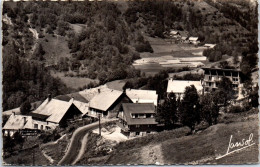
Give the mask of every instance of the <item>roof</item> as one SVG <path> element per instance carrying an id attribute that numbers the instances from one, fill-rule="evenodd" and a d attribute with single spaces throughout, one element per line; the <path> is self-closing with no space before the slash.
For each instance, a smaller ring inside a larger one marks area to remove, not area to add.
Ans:
<path id="1" fill-rule="evenodd" d="M 198 39 L 198 37 L 189 37 L 189 40 L 192 41 L 197 41 Z"/>
<path id="2" fill-rule="evenodd" d="M 4 127 L 2 128 L 8 130 L 8 129 L 13 130 L 30 129 L 35 129 L 34 124 L 43 125 L 51 127 L 53 130 L 55 127 L 55 125 L 54 124 L 50 124 L 46 122 L 40 121 L 39 121 L 32 119 L 32 116 L 22 115 L 11 114 L 9 118 Z"/>
<path id="3" fill-rule="evenodd" d="M 46 121 L 57 123 L 59 123 L 65 114 L 71 106 L 73 104 L 72 101 L 70 101 L 68 102 L 56 99 L 51 99 L 49 102 L 48 97 L 36 110 L 31 113 L 34 113 L 49 116 Z"/>
<path id="4" fill-rule="evenodd" d="M 73 103 L 82 113 L 83 115 L 87 114 L 87 113 L 89 110 L 89 103 L 85 103 L 80 101 L 74 100 Z"/>
<path id="5" fill-rule="evenodd" d="M 241 70 L 239 69 L 228 69 L 214 68 L 204 67 L 201 69 L 206 70 L 212 70 L 225 71 L 232 71 L 241 72 Z"/>
<path id="6" fill-rule="evenodd" d="M 32 122 L 32 118 L 31 116 L 27 116 L 21 115 L 11 114 L 9 118 L 3 128 L 4 129 L 11 129 L 16 130 L 23 129 L 25 125 L 28 121 L 31 122 Z"/>
<path id="7" fill-rule="evenodd" d="M 89 104 L 89 107 L 97 109 L 103 111 L 107 111 L 112 104 L 114 104 L 117 99 L 121 96 L 123 92 L 122 91 L 112 90 L 114 89 L 109 89 L 107 90 L 99 93 L 94 97 L 92 98 Z"/>
<path id="8" fill-rule="evenodd" d="M 205 44 L 204 46 L 206 47 L 213 48 L 217 45 L 215 44 Z"/>
<path id="9" fill-rule="evenodd" d="M 2 115 L 11 115 L 12 113 L 19 114 L 20 114 L 20 107 L 16 108 L 10 110 L 4 111 L 3 110 Z"/>
<path id="10" fill-rule="evenodd" d="M 170 33 L 170 34 L 175 35 L 179 34 L 179 32 L 175 30 L 171 30 Z"/>
<path id="11" fill-rule="evenodd" d="M 180 80 L 176 80 L 170 79 L 168 80 L 167 93 L 173 92 L 174 93 L 183 93 L 185 92 L 185 88 L 188 86 L 194 85 L 198 92 L 201 91 L 202 91 L 203 87 L 202 86 L 201 81 L 192 81 Z"/>
<path id="12" fill-rule="evenodd" d="M 185 40 L 189 37 L 184 36 L 180 38 L 183 40 Z"/>
<path id="13" fill-rule="evenodd" d="M 131 115 L 132 113 L 139 114 L 155 114 L 155 106 L 151 103 L 124 103 L 122 104 L 123 108 L 124 116 L 125 116 L 127 124 L 130 125 L 134 125 L 151 124 L 157 124 L 157 121 L 156 123 L 155 118 L 132 118 Z"/>
<path id="14" fill-rule="evenodd" d="M 100 92 L 112 90 L 110 89 L 109 89 L 107 85 L 103 85 L 95 88 L 87 89 L 86 89 L 82 91 L 78 92 L 78 93 L 88 101 L 90 101 L 94 96 L 98 94 L 98 89 Z"/>
<path id="15" fill-rule="evenodd" d="M 156 94 L 156 91 L 152 90 L 144 90 L 130 89 L 126 89 L 126 94 L 132 101 L 134 103 L 138 102 L 139 103 L 154 103 L 154 105 L 157 105 L 158 94 Z"/>
<path id="16" fill-rule="evenodd" d="M 83 96 L 77 92 L 75 93 L 73 93 L 65 95 L 60 95 L 55 97 L 55 99 L 61 100 L 69 102 L 71 99 L 72 98 L 75 100 L 82 102 L 87 103 L 90 101 Z"/>

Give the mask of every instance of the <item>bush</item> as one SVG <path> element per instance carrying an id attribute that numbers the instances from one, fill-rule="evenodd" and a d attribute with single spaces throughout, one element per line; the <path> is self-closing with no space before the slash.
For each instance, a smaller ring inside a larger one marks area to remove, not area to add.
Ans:
<path id="1" fill-rule="evenodd" d="M 229 112 L 232 113 L 239 113 L 244 112 L 244 108 L 243 108 L 240 106 L 232 106 L 229 108 Z"/>

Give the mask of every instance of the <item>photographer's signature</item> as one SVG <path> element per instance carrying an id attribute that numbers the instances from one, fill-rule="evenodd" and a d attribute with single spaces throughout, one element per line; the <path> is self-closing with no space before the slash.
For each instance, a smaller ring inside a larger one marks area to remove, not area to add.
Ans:
<path id="1" fill-rule="evenodd" d="M 242 150 L 255 144 L 253 141 L 253 133 L 250 134 L 248 139 L 243 139 L 239 142 L 237 142 L 233 143 L 232 140 L 233 136 L 231 134 L 229 144 L 227 150 L 226 154 L 225 154 L 221 156 L 215 158 L 218 159 L 219 159 L 224 157 L 235 152 Z M 230 151 L 231 149 L 235 149 L 231 151 Z"/>

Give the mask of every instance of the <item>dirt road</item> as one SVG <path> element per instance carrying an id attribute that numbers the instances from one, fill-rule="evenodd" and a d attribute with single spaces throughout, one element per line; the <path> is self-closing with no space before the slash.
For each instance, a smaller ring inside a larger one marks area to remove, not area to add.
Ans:
<path id="1" fill-rule="evenodd" d="M 72 164 L 75 160 L 76 159 L 82 145 L 82 140 L 85 135 L 90 131 L 98 127 L 99 126 L 98 122 L 97 122 L 90 124 L 83 127 L 78 128 L 73 134 L 72 139 L 71 137 L 71 142 L 67 151 L 63 158 L 62 158 L 58 164 L 59 165 L 72 165 Z M 114 119 L 112 120 L 101 120 L 101 125 L 105 123 L 116 121 Z"/>

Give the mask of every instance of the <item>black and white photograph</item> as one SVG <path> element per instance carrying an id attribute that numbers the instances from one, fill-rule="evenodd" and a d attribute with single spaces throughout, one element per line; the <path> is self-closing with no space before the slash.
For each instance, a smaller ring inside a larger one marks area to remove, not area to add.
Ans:
<path id="1" fill-rule="evenodd" d="M 23 0 L 2 1 L 1 11 L 2 43 L 1 47 L 2 111 L 2 166 L 82 166 L 95 165 L 99 166 L 112 165 L 204 165 L 259 164 L 259 107 L 258 83 L 259 79 L 258 56 L 258 0 L 84 0 L 80 1 L 68 0 Z"/>

